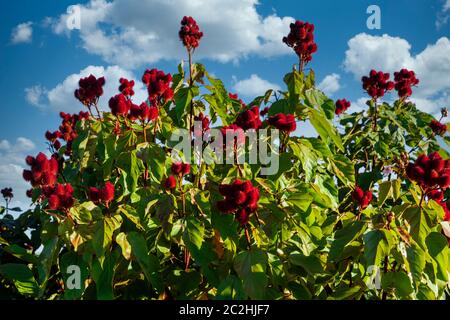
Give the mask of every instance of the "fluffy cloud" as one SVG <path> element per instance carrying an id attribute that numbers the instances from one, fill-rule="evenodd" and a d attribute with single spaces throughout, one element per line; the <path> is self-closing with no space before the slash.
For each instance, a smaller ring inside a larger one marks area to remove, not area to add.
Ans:
<path id="1" fill-rule="evenodd" d="M 33 31 L 32 26 L 32 22 L 25 22 L 27 23 L 22 23 L 18 25 L 12 30 L 11 37 L 11 42 L 14 44 L 24 43 L 28 43 L 32 41 L 32 35 Z"/>
<path id="2" fill-rule="evenodd" d="M 443 4 L 442 10 L 438 12 L 437 17 L 436 24 L 436 28 L 439 29 L 447 23 L 450 17 L 450 0 L 446 0 Z"/>
<path id="3" fill-rule="evenodd" d="M 119 80 L 122 76 L 128 79 L 134 79 L 136 83 L 135 88 L 135 95 L 133 99 L 136 103 L 140 103 L 148 97 L 141 81 L 130 72 L 117 66 L 111 66 L 107 67 L 99 66 L 89 66 L 78 73 L 69 75 L 66 79 L 51 89 L 42 88 L 38 85 L 25 89 L 27 101 L 32 105 L 58 112 L 62 111 L 74 113 L 79 111 L 82 107 L 80 103 L 74 98 L 74 91 L 78 86 L 78 82 L 80 78 L 89 76 L 91 74 L 97 77 L 104 76 L 106 81 L 104 88 L 104 94 L 99 101 L 100 110 L 109 111 L 108 104 L 109 98 L 118 93 Z"/>
<path id="4" fill-rule="evenodd" d="M 25 97 L 28 103 L 32 105 L 37 107 L 41 107 L 43 102 L 42 101 L 46 93 L 46 89 L 44 88 L 40 85 L 36 85 L 25 89 Z"/>
<path id="5" fill-rule="evenodd" d="M 333 73 L 329 75 L 328 75 L 319 83 L 318 88 L 323 91 L 326 95 L 332 95 L 336 92 L 341 88 L 340 83 L 340 75 L 336 74 L 337 73 Z"/>
<path id="6" fill-rule="evenodd" d="M 355 36 L 348 43 L 349 48 L 346 52 L 346 56 L 343 65 L 345 70 L 351 73 L 358 79 L 363 75 L 367 74 L 371 68 L 392 73 L 402 68 L 407 68 L 415 71 L 420 81 L 420 85 L 414 90 L 413 101 L 415 98 L 418 103 L 418 107 L 427 112 L 435 112 L 439 108 L 438 103 L 447 101 L 450 90 L 450 43 L 448 37 L 443 37 L 437 40 L 436 43 L 428 45 L 424 50 L 416 55 L 411 54 L 411 45 L 404 39 L 387 35 L 379 36 L 374 36 L 363 33 Z"/>
<path id="7" fill-rule="evenodd" d="M 249 78 L 238 81 L 234 84 L 233 89 L 239 94 L 243 96 L 252 98 L 254 97 L 263 95 L 267 90 L 271 89 L 276 90 L 280 90 L 280 87 L 276 84 L 270 82 L 261 78 L 257 74 L 252 74 Z"/>
<path id="8" fill-rule="evenodd" d="M 289 25 L 294 19 L 290 17 L 280 17 L 274 14 L 264 17 L 257 12 L 258 0 L 199 0 L 185 1 L 177 0 L 171 1 L 149 0 L 116 0 L 108 2 L 104 0 L 91 0 L 88 4 L 80 5 L 80 27 L 79 34 L 84 48 L 89 52 L 100 56 L 109 63 L 128 68 L 163 60 L 182 59 L 185 54 L 178 36 L 179 24 L 182 17 L 187 14 L 195 17 L 205 34 L 196 53 L 196 58 L 207 58 L 222 62 L 237 61 L 250 55 L 269 57 L 289 53 L 289 49 L 280 41 L 289 29 Z M 54 33 L 67 34 L 71 32 L 66 26 L 71 14 L 63 14 L 53 22 Z"/>
<path id="9" fill-rule="evenodd" d="M 7 140 L 0 140 L 0 189 L 7 187 L 13 188 L 14 197 L 11 205 L 15 207 L 17 206 L 26 210 L 30 203 L 29 199 L 25 195 L 26 190 L 30 188 L 29 184 L 23 180 L 22 173 L 25 167 L 25 162 L 24 160 L 27 155 L 32 154 L 36 147 L 32 141 L 23 137 L 19 137 L 14 143 Z"/>

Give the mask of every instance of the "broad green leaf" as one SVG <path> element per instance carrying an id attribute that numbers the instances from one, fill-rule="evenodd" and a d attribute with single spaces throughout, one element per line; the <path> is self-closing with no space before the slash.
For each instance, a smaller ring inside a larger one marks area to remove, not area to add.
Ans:
<path id="1" fill-rule="evenodd" d="M 404 211 L 403 215 L 410 225 L 410 234 L 415 241 L 420 245 L 422 249 L 426 249 L 425 240 L 430 232 L 430 227 L 427 220 L 427 216 L 425 215 L 424 210 L 416 206 L 412 206 Z"/>
<path id="2" fill-rule="evenodd" d="M 348 287 L 342 287 L 333 292 L 330 297 L 327 298 L 330 300 L 346 300 L 357 299 L 363 294 L 363 290 L 365 290 L 359 285 L 354 285 L 356 286 Z"/>
<path id="3" fill-rule="evenodd" d="M 279 113 L 289 114 L 293 114 L 295 112 L 295 108 L 291 105 L 290 105 L 286 99 L 281 99 L 279 100 L 274 102 L 271 106 L 268 113 L 269 116 L 273 116 Z"/>
<path id="4" fill-rule="evenodd" d="M 0 274 L 6 279 L 12 282 L 20 293 L 24 295 L 35 296 L 39 295 L 39 287 L 30 269 L 24 264 L 7 263 L 7 264 L 0 265 Z"/>
<path id="5" fill-rule="evenodd" d="M 344 148 L 340 137 L 336 129 L 325 116 L 318 111 L 313 109 L 309 109 L 309 118 L 311 123 L 318 133 L 322 139 L 326 142 L 331 139 L 338 148 L 339 150 L 344 151 Z"/>
<path id="6" fill-rule="evenodd" d="M 426 241 L 427 248 L 430 255 L 435 261 L 437 265 L 437 274 L 438 278 L 444 281 L 449 281 L 450 270 L 449 269 L 449 262 L 450 252 L 448 246 L 448 241 L 446 237 L 440 233 L 436 232 L 432 232 L 427 236 Z"/>
<path id="7" fill-rule="evenodd" d="M 111 245 L 114 231 L 118 230 L 122 223 L 122 217 L 119 215 L 115 215 L 110 217 L 105 216 L 104 220 L 98 223 L 98 228 L 94 235 L 93 244 L 96 254 L 100 257 L 104 255 L 107 251 Z"/>
<path id="8" fill-rule="evenodd" d="M 292 140 L 289 141 L 289 147 L 297 158 L 301 161 L 304 172 L 305 172 L 306 180 L 308 182 L 312 180 L 318 163 L 318 159 L 316 155 L 313 151 L 312 146 L 308 141 L 304 141 L 300 139 L 296 141 Z"/>
<path id="9" fill-rule="evenodd" d="M 307 211 L 313 200 L 313 198 L 310 194 L 306 193 L 293 193 L 295 194 L 290 194 L 286 199 L 287 203 L 291 204 L 297 208 L 304 212 Z"/>
<path id="10" fill-rule="evenodd" d="M 228 275 L 220 284 L 217 290 L 216 300 L 245 300 L 247 296 L 244 291 L 243 285 L 239 278 L 233 275 Z"/>
<path id="11" fill-rule="evenodd" d="M 202 244 L 204 236 L 204 226 L 200 220 L 196 217 L 191 215 L 191 216 L 187 218 L 185 230 L 183 234 L 183 239 L 186 244 L 188 247 L 193 246 L 199 249 L 202 247 Z"/>
<path id="12" fill-rule="evenodd" d="M 199 94 L 199 89 L 196 85 L 191 87 L 184 87 L 178 90 L 177 94 L 175 96 L 175 110 L 177 118 L 177 122 L 180 124 L 183 119 L 185 119 L 184 115 L 190 114 L 190 110 L 192 101 L 193 98 Z"/>
<path id="13" fill-rule="evenodd" d="M 359 237 L 366 229 L 366 225 L 359 221 L 355 221 L 345 226 L 337 231 L 336 231 L 333 242 L 332 242 L 329 253 L 329 260 L 334 261 L 338 261 L 346 245 L 347 245 L 355 239 Z"/>
<path id="14" fill-rule="evenodd" d="M 118 234 L 115 239 L 116 243 L 121 247 L 122 254 L 125 259 L 130 260 L 131 256 L 131 246 L 127 239 L 126 233 L 122 232 Z"/>
<path id="15" fill-rule="evenodd" d="M 234 260 L 234 268 L 242 281 L 243 281 L 244 289 L 248 296 L 253 299 L 263 299 L 268 281 L 266 273 L 267 257 L 265 253 L 257 249 L 254 248 L 249 251 L 243 251 L 236 256 Z"/>
<path id="16" fill-rule="evenodd" d="M 411 281 L 408 275 L 402 271 L 397 272 L 387 272 L 382 275 L 381 282 L 383 290 L 389 290 L 393 289 L 396 296 L 401 299 L 404 299 L 410 296 L 414 291 Z"/>
<path id="17" fill-rule="evenodd" d="M 126 236 L 128 241 L 131 246 L 131 250 L 132 256 L 136 259 L 140 266 L 146 278 L 153 286 L 156 290 L 161 291 L 162 289 L 162 284 L 158 273 L 159 271 L 159 261 L 154 255 L 149 253 L 147 245 L 144 237 L 139 233 L 135 232 L 131 232 Z"/>
<path id="18" fill-rule="evenodd" d="M 141 168 L 142 162 L 137 157 L 136 151 L 132 151 L 127 153 L 123 153 L 118 157 L 117 162 L 117 167 L 123 170 L 121 172 L 124 179 L 124 189 L 128 191 L 127 193 L 133 193 L 136 191 L 138 184 L 138 180 L 141 173 Z"/>
<path id="19" fill-rule="evenodd" d="M 110 300 L 114 299 L 113 281 L 117 265 L 116 264 L 118 257 L 119 259 L 120 254 L 116 249 L 111 253 L 102 258 L 94 259 L 92 263 L 91 274 L 93 278 L 96 285 L 97 299 L 100 300 Z"/>
<path id="20" fill-rule="evenodd" d="M 343 183 L 348 186 L 355 184 L 355 171 L 354 166 L 351 160 L 344 156 L 345 155 L 336 154 L 334 157 L 329 159 L 332 169 L 334 173 L 339 179 Z"/>
<path id="21" fill-rule="evenodd" d="M 89 275 L 89 271 L 88 266 L 81 256 L 74 252 L 66 252 L 61 256 L 59 260 L 59 264 L 60 272 L 63 278 L 65 290 L 64 291 L 64 298 L 68 300 L 72 300 L 79 299 L 82 295 L 85 289 L 85 281 Z"/>
<path id="22" fill-rule="evenodd" d="M 364 254 L 366 259 L 367 267 L 374 266 L 380 266 L 385 257 L 389 255 L 391 248 L 393 244 L 393 237 L 389 230 L 372 230 L 364 235 L 364 241 L 365 247 Z"/>
<path id="23" fill-rule="evenodd" d="M 378 206 L 382 206 L 386 200 L 388 198 L 392 196 L 392 186 L 391 181 L 386 181 L 379 184 L 378 197 Z"/>
<path id="24" fill-rule="evenodd" d="M 414 284 L 415 288 L 417 288 L 422 278 L 422 273 L 425 267 L 426 261 L 425 257 L 426 255 L 425 253 L 417 244 L 413 243 L 412 245 L 407 247 L 406 249 L 408 265 L 410 271 L 414 280 Z"/>
<path id="25" fill-rule="evenodd" d="M 324 272 L 323 267 L 321 260 L 317 257 L 313 255 L 306 256 L 299 252 L 294 251 L 290 254 L 289 259 L 291 263 L 295 265 L 300 266 L 307 271 L 310 275 L 315 276 Z"/>

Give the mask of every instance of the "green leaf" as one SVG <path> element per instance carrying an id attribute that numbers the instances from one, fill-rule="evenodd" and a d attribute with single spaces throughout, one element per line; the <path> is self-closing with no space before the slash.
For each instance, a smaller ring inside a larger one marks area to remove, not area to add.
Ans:
<path id="1" fill-rule="evenodd" d="M 313 200 L 313 198 L 311 194 L 305 193 L 301 192 L 303 193 L 297 193 L 291 194 L 287 197 L 286 201 L 290 204 L 299 209 L 303 212 L 306 212 L 311 204 Z"/>
<path id="2" fill-rule="evenodd" d="M 332 169 L 335 174 L 345 185 L 349 186 L 355 184 L 355 171 L 354 166 L 351 160 L 349 160 L 345 155 L 336 154 L 334 157 L 329 159 Z"/>
<path id="3" fill-rule="evenodd" d="M 428 225 L 427 216 L 425 215 L 423 210 L 416 206 L 412 206 L 404 211 L 403 215 L 410 225 L 410 234 L 415 241 L 420 245 L 422 249 L 426 249 L 425 240 L 430 231 L 430 226 Z"/>
<path id="4" fill-rule="evenodd" d="M 0 274 L 6 279 L 12 282 L 21 294 L 26 295 L 37 296 L 39 292 L 39 287 L 30 269 L 24 264 L 20 264 L 10 263 L 1 265 L 0 266 Z"/>
<path id="5" fill-rule="evenodd" d="M 13 244 L 8 246 L 7 246 L 3 249 L 10 254 L 20 259 L 29 263 L 36 264 L 38 263 L 38 258 L 34 255 L 30 253 L 24 248 L 20 247 L 19 245 Z"/>
<path id="6" fill-rule="evenodd" d="M 386 200 L 386 199 L 392 195 L 392 185 L 390 181 L 386 181 L 379 184 L 378 199 L 378 206 L 382 206 Z"/>
<path id="7" fill-rule="evenodd" d="M 334 240 L 331 245 L 329 253 L 329 259 L 332 261 L 337 261 L 343 252 L 345 247 L 351 242 L 358 237 L 364 232 L 366 228 L 366 224 L 359 221 L 355 221 L 343 227 L 343 228 L 335 232 Z"/>
<path id="8" fill-rule="evenodd" d="M 406 273 L 402 271 L 398 272 L 388 272 L 383 274 L 381 281 L 381 283 L 383 290 L 389 290 L 394 289 L 394 293 L 396 294 L 398 298 L 403 299 L 407 298 L 411 294 L 415 291 L 414 290 L 410 279 Z"/>
<path id="9" fill-rule="evenodd" d="M 99 257 L 103 256 L 108 249 L 111 245 L 114 231 L 119 229 L 122 223 L 122 217 L 119 215 L 115 215 L 110 217 L 105 216 L 104 220 L 98 223 L 98 228 L 94 235 L 93 242 L 93 246 L 96 253 Z"/>
<path id="10" fill-rule="evenodd" d="M 64 291 L 64 298 L 68 300 L 73 300 L 81 298 L 84 292 L 85 288 L 85 281 L 89 275 L 89 271 L 88 266 L 81 256 L 74 252 L 65 252 L 59 259 L 59 267 L 63 278 L 65 290 Z M 80 288 L 72 287 L 74 281 L 73 277 L 79 275 L 68 267 L 73 266 L 79 267 L 80 272 L 79 274 L 80 278 L 79 280 Z M 69 289 L 68 284 L 71 284 Z"/>
<path id="11" fill-rule="evenodd" d="M 290 105 L 286 99 L 281 99 L 279 100 L 274 102 L 271 106 L 269 110 L 268 115 L 271 116 L 275 115 L 279 113 L 289 114 L 293 114 L 295 112 L 295 108 L 291 105 Z"/>
<path id="12" fill-rule="evenodd" d="M 121 213 L 133 223 L 139 229 L 143 231 L 144 230 L 144 226 L 141 223 L 139 215 L 136 210 L 136 209 L 131 206 L 127 205 L 123 205 L 125 206 L 119 207 L 119 212 Z"/>
<path id="13" fill-rule="evenodd" d="M 332 294 L 328 299 L 333 300 L 347 300 L 356 299 L 361 295 L 363 294 L 363 288 L 359 285 L 354 285 L 356 286 L 348 287 L 344 286 L 339 288 L 335 291 Z"/>
<path id="14" fill-rule="evenodd" d="M 127 236 L 128 241 L 131 246 L 131 250 L 132 256 L 136 259 L 140 266 L 146 278 L 153 286 L 156 290 L 161 291 L 163 288 L 159 274 L 159 262 L 157 258 L 152 254 L 150 254 L 145 240 L 143 236 L 139 233 L 135 232 L 130 232 Z"/>
<path id="15" fill-rule="evenodd" d="M 385 257 L 389 255 L 391 248 L 393 244 L 393 237 L 391 233 L 387 230 L 372 230 L 364 235 L 364 241 L 365 247 L 364 254 L 366 259 L 366 263 L 367 267 L 372 266 L 380 266 Z"/>
<path id="16" fill-rule="evenodd" d="M 315 276 L 324 272 L 323 267 L 321 260 L 317 257 L 313 255 L 306 256 L 299 252 L 295 251 L 290 254 L 289 259 L 291 263 L 295 265 L 300 266 L 307 272 L 311 275 Z"/>
<path id="17" fill-rule="evenodd" d="M 329 100 L 325 95 L 324 93 L 319 90 L 315 88 L 311 88 L 305 92 L 306 101 L 309 106 L 313 108 L 323 106 L 321 105 L 325 103 L 325 101 Z"/>
<path id="18" fill-rule="evenodd" d="M 412 245 L 407 247 L 406 249 L 408 265 L 409 269 L 412 274 L 414 280 L 414 284 L 415 288 L 417 288 L 422 278 L 422 273 L 425 267 L 426 262 L 425 258 L 426 254 L 417 244 L 413 243 Z"/>
<path id="19" fill-rule="evenodd" d="M 234 260 L 234 268 L 242 281 L 244 286 L 244 290 L 251 299 L 263 299 L 268 281 L 266 273 L 267 257 L 265 253 L 257 249 L 253 249 L 250 251 L 245 251 L 238 254 Z"/>
<path id="20" fill-rule="evenodd" d="M 322 139 L 326 142 L 331 139 L 334 143 L 339 149 L 339 150 L 344 151 L 344 148 L 340 137 L 336 129 L 325 116 L 318 111 L 313 109 L 309 109 L 309 118 L 311 123 L 318 133 Z"/>
<path id="21" fill-rule="evenodd" d="M 131 256 L 131 246 L 127 239 L 126 233 L 122 232 L 118 234 L 115 239 L 116 243 L 121 247 L 121 251 L 123 256 L 126 260 L 130 260 Z"/>
<path id="22" fill-rule="evenodd" d="M 311 181 L 314 176 L 315 170 L 317 166 L 318 162 L 318 158 L 313 151 L 312 146 L 308 141 L 300 139 L 296 140 L 298 141 L 290 140 L 288 144 L 289 147 L 297 158 L 301 161 L 303 169 L 305 173 L 307 182 Z"/>
<path id="23" fill-rule="evenodd" d="M 112 253 L 100 258 L 93 260 L 91 272 L 93 278 L 96 285 L 97 299 L 100 300 L 110 300 L 114 299 L 113 281 L 115 273 L 117 260 L 120 254 L 116 249 Z"/>
<path id="24" fill-rule="evenodd" d="M 289 103 L 292 107 L 297 105 L 299 101 L 299 97 L 301 96 L 303 91 L 304 85 L 303 79 L 304 77 L 303 73 L 299 73 L 298 71 L 294 69 L 293 72 L 286 74 L 284 78 L 284 82 L 287 84 L 289 95 Z"/>
<path id="25" fill-rule="evenodd" d="M 132 193 L 136 192 L 139 177 L 141 173 L 141 165 L 142 163 L 137 157 L 136 149 L 134 151 L 126 153 L 122 153 L 117 160 L 117 167 L 121 169 L 121 173 L 124 178 L 124 190 L 126 190 L 125 194 Z"/>
<path id="26" fill-rule="evenodd" d="M 220 284 L 217 289 L 217 293 L 216 298 L 218 300 L 245 300 L 247 296 L 246 295 L 241 281 L 236 276 L 232 275 L 228 275 Z"/>
<path id="27" fill-rule="evenodd" d="M 426 240 L 426 244 L 428 248 L 428 251 L 430 255 L 437 264 L 437 275 L 440 280 L 447 282 L 449 279 L 449 260 L 450 254 L 448 246 L 448 242 L 446 237 L 440 233 L 436 232 L 432 232 L 427 236 Z"/>
<path id="28" fill-rule="evenodd" d="M 186 244 L 188 247 L 193 246 L 197 248 L 197 249 L 201 249 L 203 241 L 204 235 L 204 227 L 202 223 L 198 218 L 194 216 L 191 216 L 187 218 L 185 231 L 184 230 L 183 236 L 183 240 Z"/>
<path id="29" fill-rule="evenodd" d="M 196 85 L 191 87 L 184 87 L 178 90 L 177 94 L 175 96 L 175 110 L 177 118 L 177 122 L 181 125 L 181 121 L 186 118 L 184 116 L 190 112 L 190 108 L 192 101 L 193 97 L 197 96 L 199 93 L 199 89 Z"/>

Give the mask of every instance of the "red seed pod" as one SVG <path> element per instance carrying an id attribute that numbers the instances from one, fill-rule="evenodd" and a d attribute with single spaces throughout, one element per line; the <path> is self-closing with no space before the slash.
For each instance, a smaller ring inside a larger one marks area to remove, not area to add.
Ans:
<path id="1" fill-rule="evenodd" d="M 384 73 L 380 71 L 378 72 L 375 70 L 371 70 L 369 76 L 362 76 L 362 87 L 371 97 L 375 99 L 383 97 L 387 91 L 391 91 L 395 85 L 393 81 L 388 81 L 390 77 L 389 73 Z"/>
<path id="2" fill-rule="evenodd" d="M 280 113 L 274 116 L 270 117 L 269 116 L 268 123 L 281 131 L 289 133 L 295 131 L 296 129 L 296 123 L 295 118 L 292 114 L 288 114 Z"/>
<path id="3" fill-rule="evenodd" d="M 99 97 L 103 95 L 103 87 L 105 83 L 104 77 L 97 78 L 91 74 L 89 77 L 79 79 L 79 87 L 74 93 L 75 97 L 82 103 L 87 106 L 93 105 L 97 101 Z"/>
<path id="4" fill-rule="evenodd" d="M 166 189 L 171 190 L 175 189 L 177 184 L 176 178 L 175 177 L 171 175 L 172 176 L 169 176 L 166 180 L 165 185 Z"/>
<path id="5" fill-rule="evenodd" d="M 181 21 L 181 27 L 179 33 L 179 37 L 185 47 L 190 50 L 197 48 L 202 37 L 203 37 L 203 33 L 201 32 L 197 23 L 193 18 L 189 16 L 185 16 Z"/>
<path id="6" fill-rule="evenodd" d="M 111 202 L 114 198 L 115 189 L 114 184 L 113 184 L 109 181 L 107 182 L 106 182 L 104 187 L 100 190 L 100 195 L 103 202 L 107 203 Z"/>
<path id="7" fill-rule="evenodd" d="M 236 219 L 239 223 L 242 226 L 246 225 L 249 221 L 250 215 L 248 211 L 244 208 L 241 208 L 236 212 L 236 216 L 235 214 Z"/>
<path id="8" fill-rule="evenodd" d="M 250 181 L 244 181 L 237 179 L 231 184 L 223 184 L 219 186 L 219 191 L 226 199 L 217 202 L 218 210 L 224 213 L 235 213 L 236 218 L 242 225 L 247 223 L 251 213 L 255 212 L 258 207 L 258 201 L 260 196 L 258 188 L 254 187 Z"/>
<path id="9" fill-rule="evenodd" d="M 89 199 L 94 202 L 99 202 L 101 197 L 100 196 L 100 190 L 98 188 L 94 187 L 90 187 L 89 190 Z"/>
<path id="10" fill-rule="evenodd" d="M 317 45 L 314 41 L 314 25 L 307 22 L 298 21 L 290 24 L 290 31 L 287 36 L 283 37 L 282 41 L 288 46 L 292 48 L 304 65 L 312 60 L 312 56 L 317 50 Z"/>

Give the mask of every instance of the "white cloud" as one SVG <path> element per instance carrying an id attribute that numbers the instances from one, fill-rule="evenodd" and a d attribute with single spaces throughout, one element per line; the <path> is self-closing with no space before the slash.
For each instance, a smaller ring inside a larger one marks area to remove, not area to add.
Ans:
<path id="1" fill-rule="evenodd" d="M 328 75 L 319 83 L 318 88 L 323 91 L 326 95 L 332 95 L 336 92 L 341 88 L 340 82 L 340 75 L 336 74 L 337 73 L 333 73 L 329 75 Z"/>
<path id="2" fill-rule="evenodd" d="M 438 12 L 436 22 L 436 28 L 439 29 L 447 23 L 450 17 L 450 0 L 446 0 L 443 4 L 442 10 Z"/>
<path id="3" fill-rule="evenodd" d="M 14 197 L 11 205 L 20 207 L 24 210 L 29 206 L 30 202 L 29 198 L 27 198 L 25 192 L 31 187 L 22 177 L 22 173 L 26 166 L 25 161 L 26 156 L 31 154 L 34 156 L 33 152 L 36 148 L 35 144 L 30 140 L 20 136 L 14 143 L 7 140 L 0 141 L 0 189 L 7 187 L 13 188 Z"/>
<path id="4" fill-rule="evenodd" d="M 25 22 L 27 23 L 22 23 L 18 25 L 12 30 L 11 37 L 11 41 L 13 44 L 26 43 L 30 43 L 32 40 L 33 29 L 32 28 L 32 22 Z"/>
<path id="5" fill-rule="evenodd" d="M 252 74 L 249 78 L 238 81 L 234 84 L 233 89 L 239 94 L 243 96 L 252 98 L 258 96 L 264 95 L 265 92 L 270 89 L 276 90 L 280 90 L 280 87 L 276 84 L 270 82 L 266 80 L 262 79 L 256 74 Z"/>
<path id="6" fill-rule="evenodd" d="M 274 14 L 264 17 L 257 12 L 258 0 L 196 0 L 188 1 L 174 0 L 170 1 L 152 0 L 115 0 L 108 2 L 104 0 L 91 0 L 88 4 L 80 5 L 81 26 L 79 33 L 83 48 L 89 52 L 100 56 L 109 63 L 128 68 L 134 68 L 146 63 L 153 63 L 160 60 L 184 59 L 186 54 L 178 37 L 181 18 L 185 15 L 191 15 L 196 19 L 204 33 L 201 43 L 195 54 L 197 59 L 207 58 L 222 62 L 237 61 L 250 55 L 255 55 L 267 57 L 282 55 L 290 52 L 289 48 L 282 43 L 282 37 L 289 32 L 289 24 L 295 20 L 290 17 L 280 17 Z M 66 28 L 68 14 L 63 14 L 53 22 L 53 31 L 58 34 L 68 34 L 72 32 Z"/>
<path id="7" fill-rule="evenodd" d="M 403 68 L 407 68 L 415 71 L 420 81 L 419 86 L 413 90 L 412 100 L 416 100 L 420 109 L 429 112 L 436 112 L 436 108 L 443 107 L 438 105 L 439 102 L 445 102 L 450 92 L 450 43 L 449 39 L 446 37 L 439 38 L 434 44 L 430 44 L 421 52 L 415 55 L 411 54 L 411 45 L 404 39 L 387 35 L 379 36 L 374 36 L 363 33 L 355 36 L 348 43 L 349 48 L 346 52 L 346 56 L 343 65 L 344 69 L 353 74 L 358 80 L 363 75 L 369 74 L 370 69 L 374 69 L 392 73 Z"/>
<path id="8" fill-rule="evenodd" d="M 47 89 L 36 86 L 26 89 L 27 95 L 27 100 L 30 104 L 58 112 L 62 111 L 71 113 L 80 111 L 83 107 L 79 101 L 75 99 L 74 92 L 78 87 L 78 82 L 80 78 L 89 76 L 91 73 L 98 78 L 104 75 L 106 82 L 104 88 L 104 93 L 99 102 L 100 110 L 109 111 L 108 100 L 113 96 L 118 94 L 119 80 L 122 77 L 132 80 L 133 78 L 136 83 L 134 88 L 135 94 L 133 101 L 138 104 L 142 103 L 147 98 L 147 94 L 141 81 L 130 72 L 117 66 L 110 66 L 106 67 L 100 66 L 89 66 L 76 74 L 69 75 L 66 79 L 51 89 Z M 39 99 L 35 98 L 39 95 Z M 37 101 L 39 103 L 33 103 Z"/>
<path id="9" fill-rule="evenodd" d="M 25 89 L 25 95 L 27 102 L 34 106 L 41 107 L 43 102 L 42 101 L 43 98 L 46 93 L 46 89 L 44 88 L 40 85 L 36 85 Z"/>
<path id="10" fill-rule="evenodd" d="M 366 103 L 369 98 L 365 97 L 361 97 L 354 101 L 351 101 L 351 105 L 349 109 L 348 109 L 346 113 L 350 114 L 356 112 L 360 112 L 368 109 L 368 107 Z"/>
<path id="11" fill-rule="evenodd" d="M 5 140 L 1 140 L 0 143 L 0 150 L 9 150 L 11 146 L 10 145 L 9 141 Z"/>

